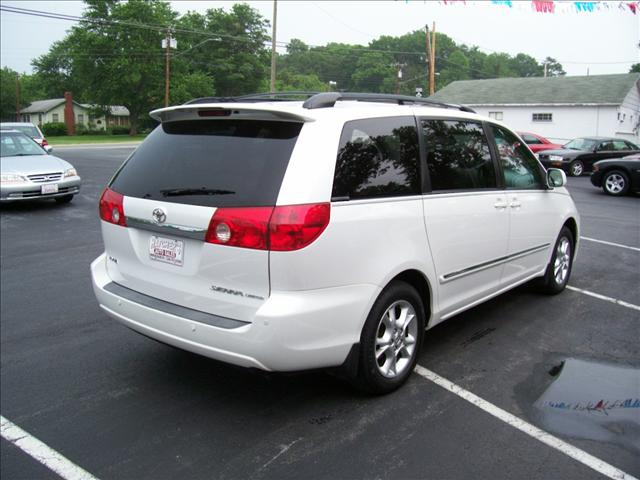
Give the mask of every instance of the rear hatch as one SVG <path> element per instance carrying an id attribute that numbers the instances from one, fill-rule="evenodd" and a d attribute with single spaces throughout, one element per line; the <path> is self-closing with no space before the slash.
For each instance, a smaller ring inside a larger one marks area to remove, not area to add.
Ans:
<path id="1" fill-rule="evenodd" d="M 251 321 L 255 312 L 269 296 L 269 251 L 258 246 L 246 248 L 211 242 L 210 224 L 215 213 L 262 212 L 275 205 L 287 166 L 303 122 L 266 119 L 205 118 L 193 120 L 166 121 L 154 130 L 117 172 L 101 200 L 101 217 L 106 218 L 102 213 L 103 205 L 108 210 L 120 201 L 123 219 L 102 222 L 108 272 L 112 280 L 122 286 L 158 299 L 204 312 L 244 321 Z M 246 235 L 251 236 L 253 225 L 240 224 Z M 217 230 L 222 239 L 227 231 Z"/>

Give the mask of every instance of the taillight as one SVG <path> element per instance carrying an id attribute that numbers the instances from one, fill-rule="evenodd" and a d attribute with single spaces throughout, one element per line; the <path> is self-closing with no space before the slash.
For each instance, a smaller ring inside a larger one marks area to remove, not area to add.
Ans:
<path id="1" fill-rule="evenodd" d="M 99 203 L 99 208 L 100 218 L 105 221 L 117 225 L 126 226 L 125 216 L 123 206 L 123 195 L 114 191 L 107 187 L 102 194 Z"/>
<path id="2" fill-rule="evenodd" d="M 330 215 L 330 203 L 269 207 L 218 208 L 211 219 L 205 240 L 209 243 L 261 250 L 286 251 L 298 250 L 309 245 L 322 233 L 329 223 Z"/>
<path id="3" fill-rule="evenodd" d="M 266 250 L 268 241 L 267 237 L 268 225 L 269 219 L 274 207 L 248 207 L 246 208 L 218 208 L 211 219 L 205 239 L 206 242 L 212 243 L 253 249 Z"/>
<path id="4" fill-rule="evenodd" d="M 49 145 L 47 140 L 45 139 L 47 138 L 43 138 L 42 141 L 42 146 L 45 147 L 43 146 L 47 146 Z"/>
<path id="5" fill-rule="evenodd" d="M 277 251 L 289 251 L 301 249 L 312 243 L 322 233 L 329 223 L 330 215 L 330 203 L 322 203 L 314 204 L 287 206 L 279 206 L 274 209 L 269 226 L 270 236 L 270 250 Z"/>

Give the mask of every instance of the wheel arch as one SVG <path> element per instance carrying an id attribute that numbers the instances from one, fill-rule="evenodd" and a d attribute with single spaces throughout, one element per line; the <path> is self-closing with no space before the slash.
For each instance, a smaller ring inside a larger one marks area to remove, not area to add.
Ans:
<path id="1" fill-rule="evenodd" d="M 425 327 L 429 327 L 433 309 L 433 291 L 427 278 L 421 271 L 414 269 L 407 269 L 394 276 L 385 286 L 386 287 L 395 281 L 402 281 L 414 287 L 422 300 L 424 309 L 425 321 Z"/>

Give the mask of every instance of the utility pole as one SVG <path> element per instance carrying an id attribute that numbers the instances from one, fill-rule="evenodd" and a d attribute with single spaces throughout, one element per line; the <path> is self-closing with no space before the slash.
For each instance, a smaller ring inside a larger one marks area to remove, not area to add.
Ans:
<path id="1" fill-rule="evenodd" d="M 270 91 L 275 93 L 276 67 L 276 37 L 277 15 L 277 0 L 273 0 L 273 14 L 272 37 L 272 43 L 271 62 L 270 85 Z"/>
<path id="2" fill-rule="evenodd" d="M 165 107 L 169 107 L 170 76 L 170 58 L 171 36 L 171 32 L 170 28 L 167 28 L 165 44 L 166 50 L 165 78 Z"/>
<path id="3" fill-rule="evenodd" d="M 429 30 L 428 25 L 425 25 L 426 39 L 426 57 L 427 71 L 426 86 L 427 86 L 426 90 L 430 95 L 432 94 L 431 83 L 431 44 Z"/>
<path id="4" fill-rule="evenodd" d="M 435 51 L 436 53 L 436 25 L 434 21 L 432 25 L 431 40 L 430 65 L 430 74 L 429 91 L 429 95 L 433 95 L 435 91 L 435 70 L 436 56 Z"/>
<path id="5" fill-rule="evenodd" d="M 17 73 L 16 76 L 16 121 L 19 122 L 21 121 L 20 102 L 20 86 L 19 73 Z"/>
<path id="6" fill-rule="evenodd" d="M 397 62 L 391 65 L 398 68 L 398 70 L 396 80 L 396 89 L 395 93 L 398 94 L 400 93 L 400 81 L 402 77 L 402 67 L 403 67 L 407 65 L 406 63 L 401 63 Z"/>
<path id="7" fill-rule="evenodd" d="M 544 64 L 544 76 L 546 79 L 547 75 L 547 69 L 548 65 L 546 61 Z"/>

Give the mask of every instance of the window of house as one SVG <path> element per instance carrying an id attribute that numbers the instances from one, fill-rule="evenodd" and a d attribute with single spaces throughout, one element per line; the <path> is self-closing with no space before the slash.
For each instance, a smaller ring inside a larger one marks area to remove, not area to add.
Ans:
<path id="1" fill-rule="evenodd" d="M 84 114 L 78 114 L 78 123 L 84 123 Z"/>
<path id="2" fill-rule="evenodd" d="M 57 113 L 53 113 L 52 116 L 52 122 L 59 122 L 59 115 Z"/>
<path id="3" fill-rule="evenodd" d="M 336 199 L 353 199 L 413 195 L 421 193 L 418 139 L 414 117 L 396 117 L 350 121 L 345 124 L 342 132 L 335 170 L 332 197 Z"/>
<path id="4" fill-rule="evenodd" d="M 489 118 L 496 119 L 494 120 L 502 121 L 503 119 L 503 112 L 501 111 L 490 111 L 488 114 Z"/>
<path id="5" fill-rule="evenodd" d="M 487 139 L 480 123 L 462 120 L 422 120 L 422 128 L 425 144 L 428 170 L 430 178 L 432 190 L 459 190 L 493 188 L 497 187 L 495 168 L 491 156 Z"/>
<path id="6" fill-rule="evenodd" d="M 491 126 L 504 176 L 506 188 L 531 189 L 539 189 L 543 188 L 543 178 L 538 163 L 529 150 L 516 136 L 505 130 L 496 126 Z"/>
<path id="7" fill-rule="evenodd" d="M 551 122 L 553 119 L 553 114 L 551 113 L 533 113 L 532 116 L 532 121 L 535 122 Z"/>

